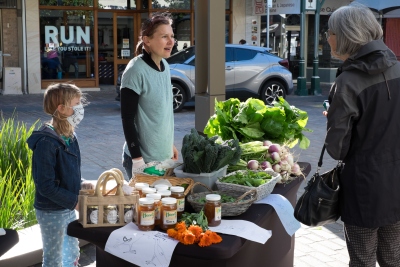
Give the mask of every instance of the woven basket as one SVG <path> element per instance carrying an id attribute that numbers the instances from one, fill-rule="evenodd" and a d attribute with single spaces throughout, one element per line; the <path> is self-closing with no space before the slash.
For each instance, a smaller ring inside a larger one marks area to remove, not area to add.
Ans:
<path id="1" fill-rule="evenodd" d="M 281 178 L 280 174 L 275 172 L 271 170 L 266 170 L 262 172 L 265 172 L 271 175 L 272 175 L 272 179 L 271 179 L 266 183 L 260 186 L 256 187 L 245 186 L 236 184 L 221 182 L 220 181 L 223 177 L 217 180 L 216 183 L 217 186 L 220 191 L 244 193 L 249 191 L 250 190 L 255 189 L 257 193 L 256 197 L 256 201 L 260 200 L 268 196 L 273 190 L 275 186 L 275 185 Z M 224 177 L 230 176 L 239 172 L 243 173 L 248 171 L 245 170 L 241 170 L 234 172 L 230 173 Z"/>
<path id="2" fill-rule="evenodd" d="M 164 179 L 168 181 L 173 186 L 181 186 L 185 184 L 189 185 L 185 189 L 184 193 L 185 197 L 188 194 L 192 187 L 194 183 L 193 179 L 189 178 L 180 178 L 168 176 L 160 176 L 141 174 L 135 174 L 134 178 L 131 179 L 129 183 L 130 186 L 134 187 L 135 184 L 140 182 L 141 183 L 147 183 L 150 185 L 159 180 Z"/>
<path id="3" fill-rule="evenodd" d="M 213 191 L 205 185 L 197 181 L 193 186 L 191 190 L 190 195 L 187 196 L 187 200 L 191 205 L 196 212 L 200 212 L 200 210 L 204 207 L 204 203 L 199 202 L 200 199 L 205 198 L 206 195 L 211 193 L 220 194 L 224 194 L 236 198 L 236 202 L 226 203 L 221 203 L 221 217 L 235 216 L 239 215 L 245 212 L 251 205 L 256 199 L 256 190 L 254 189 L 248 191 L 243 194 L 236 191 L 232 192 L 217 191 Z M 206 188 L 208 192 L 193 193 L 193 188 L 198 185 L 200 185 Z"/>

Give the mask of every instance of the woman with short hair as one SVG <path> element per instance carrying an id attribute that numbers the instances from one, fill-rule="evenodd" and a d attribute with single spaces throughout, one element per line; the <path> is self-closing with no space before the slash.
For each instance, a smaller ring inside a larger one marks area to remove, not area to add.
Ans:
<path id="1" fill-rule="evenodd" d="M 382 41 L 382 28 L 371 11 L 364 6 L 351 5 L 342 7 L 333 12 L 328 21 L 329 29 L 326 34 L 332 56 L 344 61 L 337 77 L 330 91 L 330 106 L 327 115 L 327 132 L 325 143 L 327 151 L 332 158 L 343 161 L 345 165 L 340 177 L 340 205 L 341 219 L 344 223 L 345 238 L 350 258 L 350 266 L 375 266 L 377 261 L 382 266 L 400 267 L 400 140 L 397 136 L 400 132 L 400 124 L 397 116 L 400 112 L 400 64 L 393 53 Z"/>

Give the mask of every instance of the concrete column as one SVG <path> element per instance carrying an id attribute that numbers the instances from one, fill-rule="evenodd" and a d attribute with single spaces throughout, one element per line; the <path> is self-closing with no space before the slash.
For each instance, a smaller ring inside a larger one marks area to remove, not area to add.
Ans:
<path id="1" fill-rule="evenodd" d="M 196 78 L 195 85 L 196 90 L 195 97 L 195 103 L 196 107 L 195 116 L 195 127 L 198 132 L 203 132 L 205 126 L 208 120 L 214 113 L 215 99 L 219 101 L 225 100 L 225 0 L 205 0 L 196 2 L 195 13 L 195 45 L 196 63 L 195 74 Z"/>

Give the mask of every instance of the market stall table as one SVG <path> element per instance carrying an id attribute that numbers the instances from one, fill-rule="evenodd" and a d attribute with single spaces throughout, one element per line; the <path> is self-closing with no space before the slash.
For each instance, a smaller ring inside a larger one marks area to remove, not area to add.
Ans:
<path id="1" fill-rule="evenodd" d="M 177 267 L 181 266 L 200 267 L 217 267 L 226 266 L 233 267 L 252 266 L 256 267 L 261 266 L 265 266 L 282 267 L 293 266 L 295 236 L 289 236 L 285 230 L 278 216 L 272 206 L 264 204 L 253 205 L 244 213 L 238 216 L 232 217 L 225 217 L 224 219 L 246 220 L 254 223 L 261 227 L 272 231 L 272 236 L 264 245 L 235 236 L 222 234 L 223 242 L 207 247 L 200 247 L 197 245 L 186 245 L 178 243 L 174 251 L 170 264 L 170 266 Z M 103 267 L 116 266 L 120 267 L 129 266 L 137 266 L 104 251 L 105 245 L 111 232 L 120 227 L 106 227 L 84 228 L 76 221 L 69 224 L 67 231 L 68 235 L 82 239 L 96 245 L 96 266 Z M 297 198 L 297 191 L 305 177 L 298 177 L 288 184 L 277 184 L 271 194 L 280 194 L 289 200 L 292 205 L 295 205 Z M 311 170 L 310 164 L 299 162 L 300 167 L 303 168 L 303 172 L 306 178 Z"/>

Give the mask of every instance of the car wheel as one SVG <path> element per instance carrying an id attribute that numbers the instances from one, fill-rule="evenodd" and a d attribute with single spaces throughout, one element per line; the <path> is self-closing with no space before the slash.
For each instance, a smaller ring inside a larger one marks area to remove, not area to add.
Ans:
<path id="1" fill-rule="evenodd" d="M 286 97 L 285 88 L 280 82 L 276 81 L 268 81 L 264 86 L 261 92 L 261 98 L 266 104 L 271 105 L 273 101 L 278 99 L 278 97 L 282 97 L 284 98 Z"/>
<path id="2" fill-rule="evenodd" d="M 184 89 L 178 84 L 176 83 L 172 83 L 173 101 L 173 108 L 174 112 L 177 112 L 181 111 L 186 101 L 186 93 Z"/>

